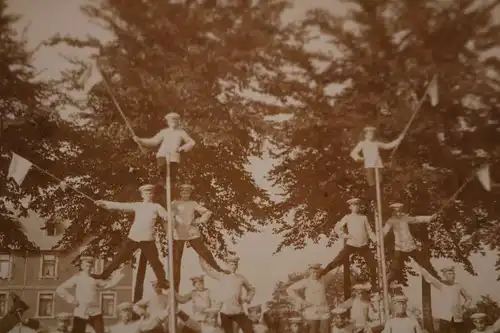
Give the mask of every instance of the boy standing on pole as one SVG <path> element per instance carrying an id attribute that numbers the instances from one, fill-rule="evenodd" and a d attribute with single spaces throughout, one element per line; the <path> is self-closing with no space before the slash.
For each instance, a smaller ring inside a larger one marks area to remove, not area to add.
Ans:
<path id="1" fill-rule="evenodd" d="M 163 194 L 166 178 L 166 166 L 168 162 L 170 166 L 171 185 L 174 189 L 177 180 L 177 176 L 179 169 L 181 153 L 189 150 L 195 145 L 195 141 L 191 138 L 185 130 L 179 128 L 180 122 L 180 115 L 174 112 L 166 114 L 167 127 L 163 129 L 151 138 L 140 138 L 135 136 L 134 139 L 139 145 L 150 147 L 160 147 L 156 155 L 159 171 L 161 178 L 158 182 L 159 189 L 163 189 L 162 192 Z"/>

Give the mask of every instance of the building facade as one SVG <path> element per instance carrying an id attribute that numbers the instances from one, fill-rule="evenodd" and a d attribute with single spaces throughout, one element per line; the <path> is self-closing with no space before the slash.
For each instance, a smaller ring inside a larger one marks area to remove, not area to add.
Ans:
<path id="1" fill-rule="evenodd" d="M 28 239 L 40 247 L 40 252 L 36 254 L 29 254 L 13 252 L 9 253 L 0 253 L 0 318 L 8 311 L 11 305 L 10 293 L 16 293 L 30 308 L 25 315 L 38 319 L 44 327 L 51 327 L 56 324 L 55 315 L 61 312 L 73 312 L 73 307 L 57 296 L 56 289 L 59 285 L 78 272 L 78 268 L 72 263 L 73 258 L 64 257 L 61 252 L 52 250 L 61 238 L 64 231 L 64 225 L 47 226 L 47 222 L 39 218 L 31 217 L 22 222 L 25 226 Z M 133 291 L 132 284 L 132 267 L 126 267 L 124 271 L 125 277 L 113 290 L 100 290 L 100 300 L 106 325 L 116 323 L 116 307 L 119 303 L 132 300 Z M 94 272 L 99 274 L 108 262 L 104 259 L 98 259 L 95 264 Z"/>

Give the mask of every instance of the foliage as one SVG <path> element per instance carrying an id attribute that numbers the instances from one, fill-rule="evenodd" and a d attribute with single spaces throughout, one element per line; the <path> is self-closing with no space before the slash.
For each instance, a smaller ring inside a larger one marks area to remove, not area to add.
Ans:
<path id="1" fill-rule="evenodd" d="M 310 36 L 330 41 L 331 49 L 312 50 L 307 54 L 290 54 L 286 59 L 294 74 L 281 77 L 279 87 L 268 80 L 273 95 L 293 97 L 294 105 L 290 119 L 277 125 L 274 143 L 280 149 L 276 157 L 282 162 L 271 171 L 271 179 L 283 189 L 284 199 L 276 208 L 283 218 L 293 211 L 293 220 L 282 219 L 282 226 L 275 231 L 285 237 L 279 249 L 289 246 L 299 248 L 326 235 L 333 244 L 337 239 L 332 232 L 335 224 L 347 211 L 346 200 L 352 197 L 365 198 L 368 205 L 375 199 L 375 189 L 367 187 L 362 165 L 352 161 L 348 155 L 359 139 L 364 126 L 369 124 L 377 126 L 382 142 L 394 141 L 409 120 L 417 98 L 423 95 L 434 74 L 439 77 L 439 104 L 434 108 L 425 100 L 404 140 L 393 157 L 383 153 L 386 166 L 382 191 L 384 217 L 388 216 L 388 203 L 401 200 L 415 216 L 434 213 L 484 161 L 492 161 L 492 180 L 500 151 L 496 143 L 500 139 L 499 80 L 493 75 L 500 70 L 498 59 L 490 53 L 498 44 L 496 36 L 500 26 L 492 21 L 491 7 L 473 6 L 473 0 L 447 2 L 430 0 L 420 1 L 354 0 L 345 2 L 350 9 L 346 15 L 337 15 L 318 9 L 310 12 L 303 24 Z M 463 263 L 471 273 L 473 268 L 467 258 L 473 251 L 480 251 L 483 242 L 496 249 L 498 245 L 498 203 L 493 193 L 487 193 L 475 179 L 465 189 L 428 228 L 431 244 L 430 249 L 432 256 L 450 258 Z M 415 234 L 421 234 L 417 226 Z M 372 218 L 373 212 L 366 213 Z"/>
<path id="2" fill-rule="evenodd" d="M 271 76 L 282 63 L 281 55 L 288 49 L 286 27 L 282 26 L 279 18 L 287 3 L 280 0 L 247 2 L 144 1 L 136 2 L 108 0 L 101 3 L 85 5 L 82 9 L 89 18 L 103 25 L 115 37 L 110 41 L 102 41 L 92 37 L 82 40 L 66 36 L 55 36 L 47 45 L 67 44 L 72 47 L 94 51 L 102 73 L 110 84 L 113 93 L 138 136 L 151 137 L 164 127 L 164 115 L 171 110 L 181 114 L 184 127 L 197 143 L 194 149 L 182 156 L 181 179 L 189 181 L 196 186 L 196 199 L 212 211 L 215 221 L 203 226 L 202 234 L 219 258 L 226 253 L 225 233 L 232 237 L 256 230 L 256 223 L 272 223 L 274 218 L 269 209 L 270 202 L 267 193 L 256 185 L 248 168 L 248 157 L 260 155 L 266 126 L 263 117 L 276 111 L 276 107 L 249 98 L 254 85 Z M 146 182 L 157 182 L 156 168 L 152 150 L 141 154 L 103 84 L 99 82 L 90 89 L 87 102 L 74 101 L 75 105 L 85 111 L 78 114 L 74 120 L 78 125 L 78 144 L 73 147 L 78 156 L 66 161 L 64 175 L 79 176 L 79 188 L 93 197 L 119 201 L 133 201 L 138 199 L 137 187 Z M 123 219 L 117 214 L 97 209 L 92 203 L 77 195 L 57 195 L 51 198 L 62 218 L 75 221 L 68 230 L 60 245 L 66 247 L 79 242 L 82 234 L 100 234 L 100 241 L 90 243 L 101 253 L 113 252 L 123 239 L 129 218 Z M 87 65 L 77 59 L 72 59 L 73 67 L 64 74 L 72 88 L 77 89 L 85 85 L 81 78 Z M 33 207 L 43 207 L 45 202 L 36 201 Z"/>
<path id="3" fill-rule="evenodd" d="M 36 172 L 30 172 L 21 189 L 14 183 L 6 179 L 12 150 L 35 163 L 39 162 L 42 156 L 47 160 L 51 159 L 64 158 L 64 153 L 58 151 L 65 145 L 67 133 L 71 131 L 71 127 L 60 119 L 57 112 L 65 96 L 56 91 L 56 82 L 42 80 L 32 65 L 32 58 L 36 50 L 28 50 L 26 38 L 15 31 L 14 24 L 19 20 L 18 16 L 8 14 L 6 0 L 1 0 L 0 5 L 0 71 L 2 75 L 0 82 L 0 176 L 2 184 L 0 190 L 0 219 L 2 227 L 0 231 L 0 245 L 3 249 L 36 250 L 36 245 L 26 237 L 24 229 L 18 218 L 28 215 L 27 206 L 22 204 L 24 199 L 35 196 L 39 194 L 39 186 L 45 187 L 47 183 L 47 178 Z"/>
<path id="4" fill-rule="evenodd" d="M 486 320 L 487 326 L 491 325 L 497 321 L 500 317 L 500 308 L 498 302 L 496 302 L 488 295 L 483 295 L 480 300 L 476 302 L 475 306 L 469 309 L 465 314 L 465 318 L 470 318 L 471 314 L 479 312 L 487 314 Z M 473 328 L 471 325 L 471 329 Z"/>

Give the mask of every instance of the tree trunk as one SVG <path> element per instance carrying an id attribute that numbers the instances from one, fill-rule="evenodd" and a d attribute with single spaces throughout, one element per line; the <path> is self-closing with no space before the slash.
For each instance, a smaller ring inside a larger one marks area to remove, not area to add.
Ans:
<path id="1" fill-rule="evenodd" d="M 424 329 L 430 333 L 434 333 L 434 329 L 432 313 L 431 292 L 431 287 L 429 283 L 427 283 L 422 277 L 422 309 L 423 321 Z M 426 258 L 430 258 L 430 254 L 428 249 L 430 248 L 430 243 L 427 228 L 424 229 L 422 242 L 423 244 L 422 251 Z"/>

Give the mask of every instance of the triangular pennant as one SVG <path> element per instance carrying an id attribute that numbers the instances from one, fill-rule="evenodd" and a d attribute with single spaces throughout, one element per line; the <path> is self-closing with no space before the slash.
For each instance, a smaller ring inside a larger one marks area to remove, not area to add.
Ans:
<path id="1" fill-rule="evenodd" d="M 477 174 L 478 179 L 486 191 L 491 191 L 492 184 L 491 181 L 489 166 L 490 165 L 486 164 L 479 169 L 476 174 Z"/>
<path id="2" fill-rule="evenodd" d="M 7 179 L 12 178 L 20 187 L 26 176 L 33 164 L 29 161 L 19 155 L 15 153 L 12 153 L 12 159 L 9 167 Z"/>
<path id="3" fill-rule="evenodd" d="M 437 76 L 434 76 L 434 77 L 429 85 L 427 89 L 427 95 L 429 96 L 430 100 L 432 106 L 437 106 L 438 102 L 439 103 L 438 84 Z"/>

